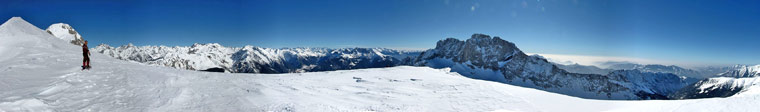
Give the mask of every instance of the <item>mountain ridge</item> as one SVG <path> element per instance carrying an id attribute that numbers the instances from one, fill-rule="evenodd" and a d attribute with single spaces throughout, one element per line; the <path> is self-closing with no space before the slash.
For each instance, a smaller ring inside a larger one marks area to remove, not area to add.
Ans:
<path id="1" fill-rule="evenodd" d="M 167 66 L 176 68 L 194 70 L 222 69 L 226 72 L 243 73 L 279 73 L 323 71 L 353 69 L 362 68 L 372 68 L 396 66 L 402 64 L 401 59 L 405 56 L 415 55 L 415 52 L 410 52 L 380 48 L 341 48 L 337 49 L 325 48 L 265 48 L 252 46 L 236 47 L 224 47 L 217 43 L 201 44 L 196 43 L 188 47 L 174 46 L 176 47 L 158 46 L 142 46 L 138 47 L 131 44 L 118 47 L 114 47 L 104 44 L 99 45 L 91 50 L 111 56 L 120 59 Z"/>
<path id="2" fill-rule="evenodd" d="M 544 90 L 578 97 L 596 99 L 667 99 L 668 94 L 691 82 L 689 80 L 667 73 L 648 73 L 637 71 L 632 72 L 620 71 L 605 75 L 595 74 L 587 74 L 571 73 L 559 68 L 540 56 L 529 56 L 517 48 L 515 44 L 497 37 L 492 38 L 488 35 L 482 34 L 473 34 L 471 38 L 466 40 L 461 40 L 449 38 L 437 42 L 437 46 L 433 49 L 423 52 L 420 56 L 413 60 L 412 65 L 421 66 L 427 66 L 435 68 L 444 68 L 449 67 L 454 71 L 471 78 L 500 82 L 508 84 Z M 633 78 L 642 78 L 630 76 L 641 76 L 656 77 L 666 76 L 671 77 L 661 82 L 650 82 L 633 80 Z M 643 83 L 668 83 L 676 87 L 660 88 L 653 86 L 640 86 L 643 85 L 652 85 Z M 662 91 L 652 91 L 650 90 L 667 89 Z M 638 74 L 636 75 L 626 75 L 628 74 Z"/>

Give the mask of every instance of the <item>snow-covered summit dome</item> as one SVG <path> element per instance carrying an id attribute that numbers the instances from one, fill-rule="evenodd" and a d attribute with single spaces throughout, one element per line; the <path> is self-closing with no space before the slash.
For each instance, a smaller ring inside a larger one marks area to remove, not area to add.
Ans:
<path id="1" fill-rule="evenodd" d="M 71 42 L 73 44 L 77 45 L 81 45 L 83 42 L 84 41 L 82 37 L 71 25 L 64 23 L 57 23 L 50 25 L 46 30 L 48 33 L 60 39 Z"/>

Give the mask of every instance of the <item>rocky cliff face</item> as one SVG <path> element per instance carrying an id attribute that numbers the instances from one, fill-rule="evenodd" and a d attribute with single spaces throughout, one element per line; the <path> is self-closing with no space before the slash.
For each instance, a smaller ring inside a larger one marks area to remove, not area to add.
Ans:
<path id="1" fill-rule="evenodd" d="M 563 94 L 585 98 L 602 99 L 668 99 L 664 96 L 678 89 L 687 83 L 685 79 L 672 74 L 662 73 L 646 73 L 638 71 L 630 72 L 625 70 L 605 75 L 570 73 L 559 68 L 545 59 L 539 56 L 529 56 L 525 54 L 512 43 L 504 40 L 499 37 L 492 37 L 482 34 L 474 34 L 471 38 L 464 41 L 452 38 L 445 39 L 438 42 L 436 48 L 424 52 L 418 57 L 412 61 L 411 65 L 424 66 L 428 66 L 436 68 L 450 67 L 454 71 L 468 77 L 505 83 L 515 85 L 540 89 Z M 676 83 L 675 87 L 661 88 L 653 85 L 665 83 Z M 658 77 L 666 77 L 668 78 L 655 81 L 640 80 L 644 77 L 650 79 Z"/>

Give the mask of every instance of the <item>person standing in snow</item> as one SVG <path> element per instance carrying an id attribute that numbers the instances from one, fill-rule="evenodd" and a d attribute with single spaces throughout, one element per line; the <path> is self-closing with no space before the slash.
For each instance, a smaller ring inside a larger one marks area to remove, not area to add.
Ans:
<path id="1" fill-rule="evenodd" d="M 88 68 L 90 68 L 90 58 L 89 60 L 90 53 L 88 49 L 88 45 L 87 47 L 88 41 L 84 41 L 84 45 L 83 43 L 82 47 L 84 60 L 83 58 L 83 69 Z"/>

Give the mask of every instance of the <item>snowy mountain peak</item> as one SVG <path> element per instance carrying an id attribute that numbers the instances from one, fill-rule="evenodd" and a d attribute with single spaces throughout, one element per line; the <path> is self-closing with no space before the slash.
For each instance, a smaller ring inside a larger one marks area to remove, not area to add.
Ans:
<path id="1" fill-rule="evenodd" d="M 447 38 L 438 42 L 436 48 L 424 52 L 418 57 L 412 61 L 412 65 L 425 66 L 436 68 L 449 68 L 453 71 L 470 78 L 493 81 L 554 92 L 577 97 L 597 99 L 668 99 L 667 95 L 694 81 L 668 73 L 653 73 L 639 70 L 617 71 L 604 75 L 596 74 L 587 74 L 571 73 L 559 68 L 539 55 L 529 56 L 522 52 L 515 44 L 497 37 L 493 37 L 483 34 L 473 34 L 472 37 L 464 41 L 453 38 Z"/>
<path id="2" fill-rule="evenodd" d="M 195 43 L 190 47 L 221 47 L 223 46 L 217 43 L 204 43 L 206 44 L 199 43 Z"/>
<path id="3" fill-rule="evenodd" d="M 72 44 L 77 45 L 81 45 L 84 43 L 84 39 L 82 37 L 71 25 L 64 23 L 56 23 L 51 25 L 44 31 L 58 38 L 69 42 Z"/>
<path id="4" fill-rule="evenodd" d="M 122 47 L 136 47 L 131 43 L 126 44 L 128 45 L 122 45 Z"/>
<path id="5" fill-rule="evenodd" d="M 719 74 L 719 76 L 726 77 L 744 78 L 747 77 L 755 77 L 760 76 L 760 65 L 749 66 L 747 65 L 736 65 L 734 70 L 732 70 Z"/>
<path id="6" fill-rule="evenodd" d="M 30 25 L 32 24 L 30 24 L 26 21 L 20 17 L 13 17 L 11 18 L 4 23 L 5 24 L 23 24 L 25 23 Z"/>
<path id="7" fill-rule="evenodd" d="M 8 20 L 9 21 L 20 21 L 18 20 L 24 21 L 21 17 L 13 17 Z"/>
<path id="8" fill-rule="evenodd" d="M 63 54 L 77 54 L 82 52 L 74 53 L 69 51 L 56 49 L 69 49 L 73 48 L 76 49 L 76 46 L 72 46 L 61 40 L 56 38 L 37 27 L 33 25 L 19 17 L 13 17 L 1 25 L 0 26 L 0 61 L 4 61 L 8 62 L 16 60 L 22 61 L 25 60 L 31 60 L 33 59 L 23 59 L 15 58 L 28 54 L 49 53 L 58 54 L 50 56 L 53 57 Z M 2 75 L 9 74 L 6 70 L 1 73 Z M 46 59 L 44 58 L 35 58 L 33 60 Z M 5 62 L 1 65 L 7 65 Z M 58 63 L 56 62 L 47 62 L 50 63 Z M 28 69 L 32 71 L 34 69 Z"/>
<path id="9" fill-rule="evenodd" d="M 96 49 L 98 47 L 110 48 L 111 46 L 107 44 L 102 43 L 97 46 L 96 45 Z"/>
<path id="10" fill-rule="evenodd" d="M 456 62 L 470 62 L 477 65 L 482 65 L 486 68 L 492 69 L 496 69 L 500 66 L 497 62 L 507 61 L 513 58 L 514 55 L 518 55 L 527 56 L 514 45 L 516 44 L 501 39 L 498 37 L 491 38 L 491 36 L 483 34 L 473 34 L 471 38 L 464 41 L 453 38 L 448 38 L 437 42 L 436 48 L 427 52 L 427 54 L 432 54 L 434 53 L 445 58 L 449 58 Z"/>
<path id="11" fill-rule="evenodd" d="M 56 23 L 51 25 L 45 30 L 49 33 L 61 39 L 69 41 L 77 39 L 81 39 L 81 35 L 75 30 L 74 31 L 73 27 L 68 24 L 64 23 Z"/>
<path id="12" fill-rule="evenodd" d="M 0 26 L 0 40 L 0 45 L 6 45 L 11 46 L 18 47 L 22 46 L 33 47 L 53 47 L 50 45 L 57 45 L 61 42 L 55 42 L 59 40 L 39 28 L 24 20 L 20 17 L 13 17 L 8 20 Z M 19 44 L 19 46 L 15 46 L 12 44 Z M 14 48 L 10 47 L 8 48 Z"/>
<path id="13" fill-rule="evenodd" d="M 38 28 L 30 23 L 24 20 L 20 17 L 12 17 L 12 18 L 8 20 L 0 26 L 0 30 L 3 30 L 3 33 L 9 34 L 24 33 L 30 33 L 39 34 L 42 30 Z"/>

